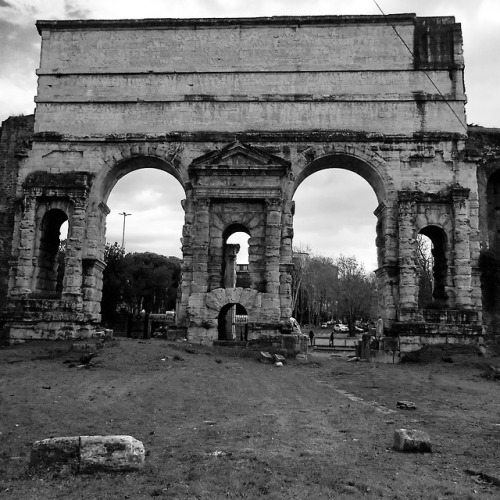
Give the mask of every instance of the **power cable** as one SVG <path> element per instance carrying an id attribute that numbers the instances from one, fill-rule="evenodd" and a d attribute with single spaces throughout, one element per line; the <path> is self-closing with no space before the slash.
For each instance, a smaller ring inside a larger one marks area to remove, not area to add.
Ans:
<path id="1" fill-rule="evenodd" d="M 467 133 L 468 131 L 467 125 L 463 123 L 463 122 L 451 106 L 435 83 L 425 69 L 421 69 L 441 97 L 443 101 L 447 106 Z M 397 36 L 401 41 L 411 55 L 414 60 L 415 56 L 412 50 L 401 36 L 394 25 L 388 20 L 388 17 L 379 5 L 376 0 L 372 0 L 375 4 L 384 17 L 387 19 L 389 24 L 392 28 Z"/>

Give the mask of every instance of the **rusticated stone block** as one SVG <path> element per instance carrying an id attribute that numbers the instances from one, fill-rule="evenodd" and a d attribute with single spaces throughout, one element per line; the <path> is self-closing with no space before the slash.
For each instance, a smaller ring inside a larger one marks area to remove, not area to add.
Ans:
<path id="1" fill-rule="evenodd" d="M 51 438 L 35 442 L 32 446 L 30 461 L 30 467 L 40 470 L 49 469 L 54 469 L 58 470 L 69 466 L 76 472 L 82 472 L 86 473 L 99 471 L 117 472 L 139 470 L 144 466 L 145 452 L 142 442 L 130 436 L 116 435 L 109 436 L 84 436 Z"/>
<path id="2" fill-rule="evenodd" d="M 143 467 L 145 458 L 145 452 L 143 443 L 130 436 L 117 435 L 115 436 L 82 436 L 80 439 L 80 472 L 90 472 L 102 470 L 111 471 L 124 471 L 137 470 Z"/>
<path id="3" fill-rule="evenodd" d="M 80 445 L 80 437 L 60 437 L 58 438 L 50 438 L 35 442 L 32 446 L 30 460 L 30 467 L 37 469 L 41 469 L 54 468 L 58 469 L 68 465 L 74 464 L 75 468 L 78 468 Z"/>
<path id="4" fill-rule="evenodd" d="M 395 431 L 394 438 L 394 449 L 398 451 L 407 452 L 432 452 L 432 447 L 429 435 L 421 430 L 399 429 Z"/>

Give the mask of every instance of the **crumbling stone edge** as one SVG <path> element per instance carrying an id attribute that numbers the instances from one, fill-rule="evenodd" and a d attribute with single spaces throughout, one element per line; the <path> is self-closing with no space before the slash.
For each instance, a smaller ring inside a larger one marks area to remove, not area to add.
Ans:
<path id="1" fill-rule="evenodd" d="M 101 471 L 114 472 L 136 471 L 143 468 L 145 460 L 145 450 L 142 442 L 130 436 L 122 435 L 113 435 L 101 436 L 82 436 L 49 438 L 33 443 L 30 458 L 30 469 L 34 471 L 57 470 L 69 469 L 75 473 L 89 473 Z"/>

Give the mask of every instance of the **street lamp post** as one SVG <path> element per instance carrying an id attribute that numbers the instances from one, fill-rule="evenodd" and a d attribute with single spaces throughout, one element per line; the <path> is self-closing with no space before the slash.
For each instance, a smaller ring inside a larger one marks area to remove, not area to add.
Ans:
<path id="1" fill-rule="evenodd" d="M 122 248 L 124 251 L 125 233 L 125 223 L 126 217 L 132 215 L 124 212 L 123 212 L 118 215 L 123 215 L 123 224 L 122 241 Z"/>

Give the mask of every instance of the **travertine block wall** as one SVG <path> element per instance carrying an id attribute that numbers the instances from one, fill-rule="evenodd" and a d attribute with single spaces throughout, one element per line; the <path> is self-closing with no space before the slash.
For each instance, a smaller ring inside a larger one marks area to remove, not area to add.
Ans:
<path id="1" fill-rule="evenodd" d="M 218 315 L 222 307 L 236 301 L 246 308 L 251 326 L 260 335 L 277 335 L 291 316 L 291 281 L 294 193 L 306 177 L 324 168 L 346 168 L 364 177 L 377 194 L 380 311 L 390 329 L 405 321 L 425 321 L 416 308 L 415 242 L 418 231 L 431 224 L 444 232 L 447 243 L 449 306 L 480 312 L 481 304 L 476 265 L 478 255 L 477 188 L 474 166 L 463 159 L 465 127 L 462 43 L 460 27 L 452 17 L 418 18 L 414 15 L 345 16 L 225 19 L 106 21 L 41 21 L 36 24 L 43 39 L 33 146 L 20 171 L 16 195 L 29 198 L 29 203 L 16 213 L 14 262 L 9 293 L 13 301 L 29 298 L 37 238 L 30 232 L 38 207 L 47 202 L 47 192 L 33 190 L 32 181 L 42 171 L 58 179 L 70 172 L 86 173 L 85 189 L 73 193 L 62 185 L 48 199 L 49 206 L 66 200 L 70 226 L 69 275 L 63 293 L 80 303 L 85 321 L 91 324 L 98 322 L 107 197 L 119 178 L 134 169 L 153 166 L 169 173 L 185 189 L 185 222 L 182 235 L 183 271 L 177 317 L 192 339 L 209 342 L 217 338 Z M 250 234 L 250 289 L 223 287 L 224 242 L 233 227 Z"/>
<path id="2" fill-rule="evenodd" d="M 10 263 L 12 251 L 12 237 L 14 230 L 16 191 L 20 163 L 28 154 L 31 144 L 33 132 L 34 116 L 12 117 L 2 123 L 0 129 L 0 311 L 5 307 L 6 303 Z"/>

